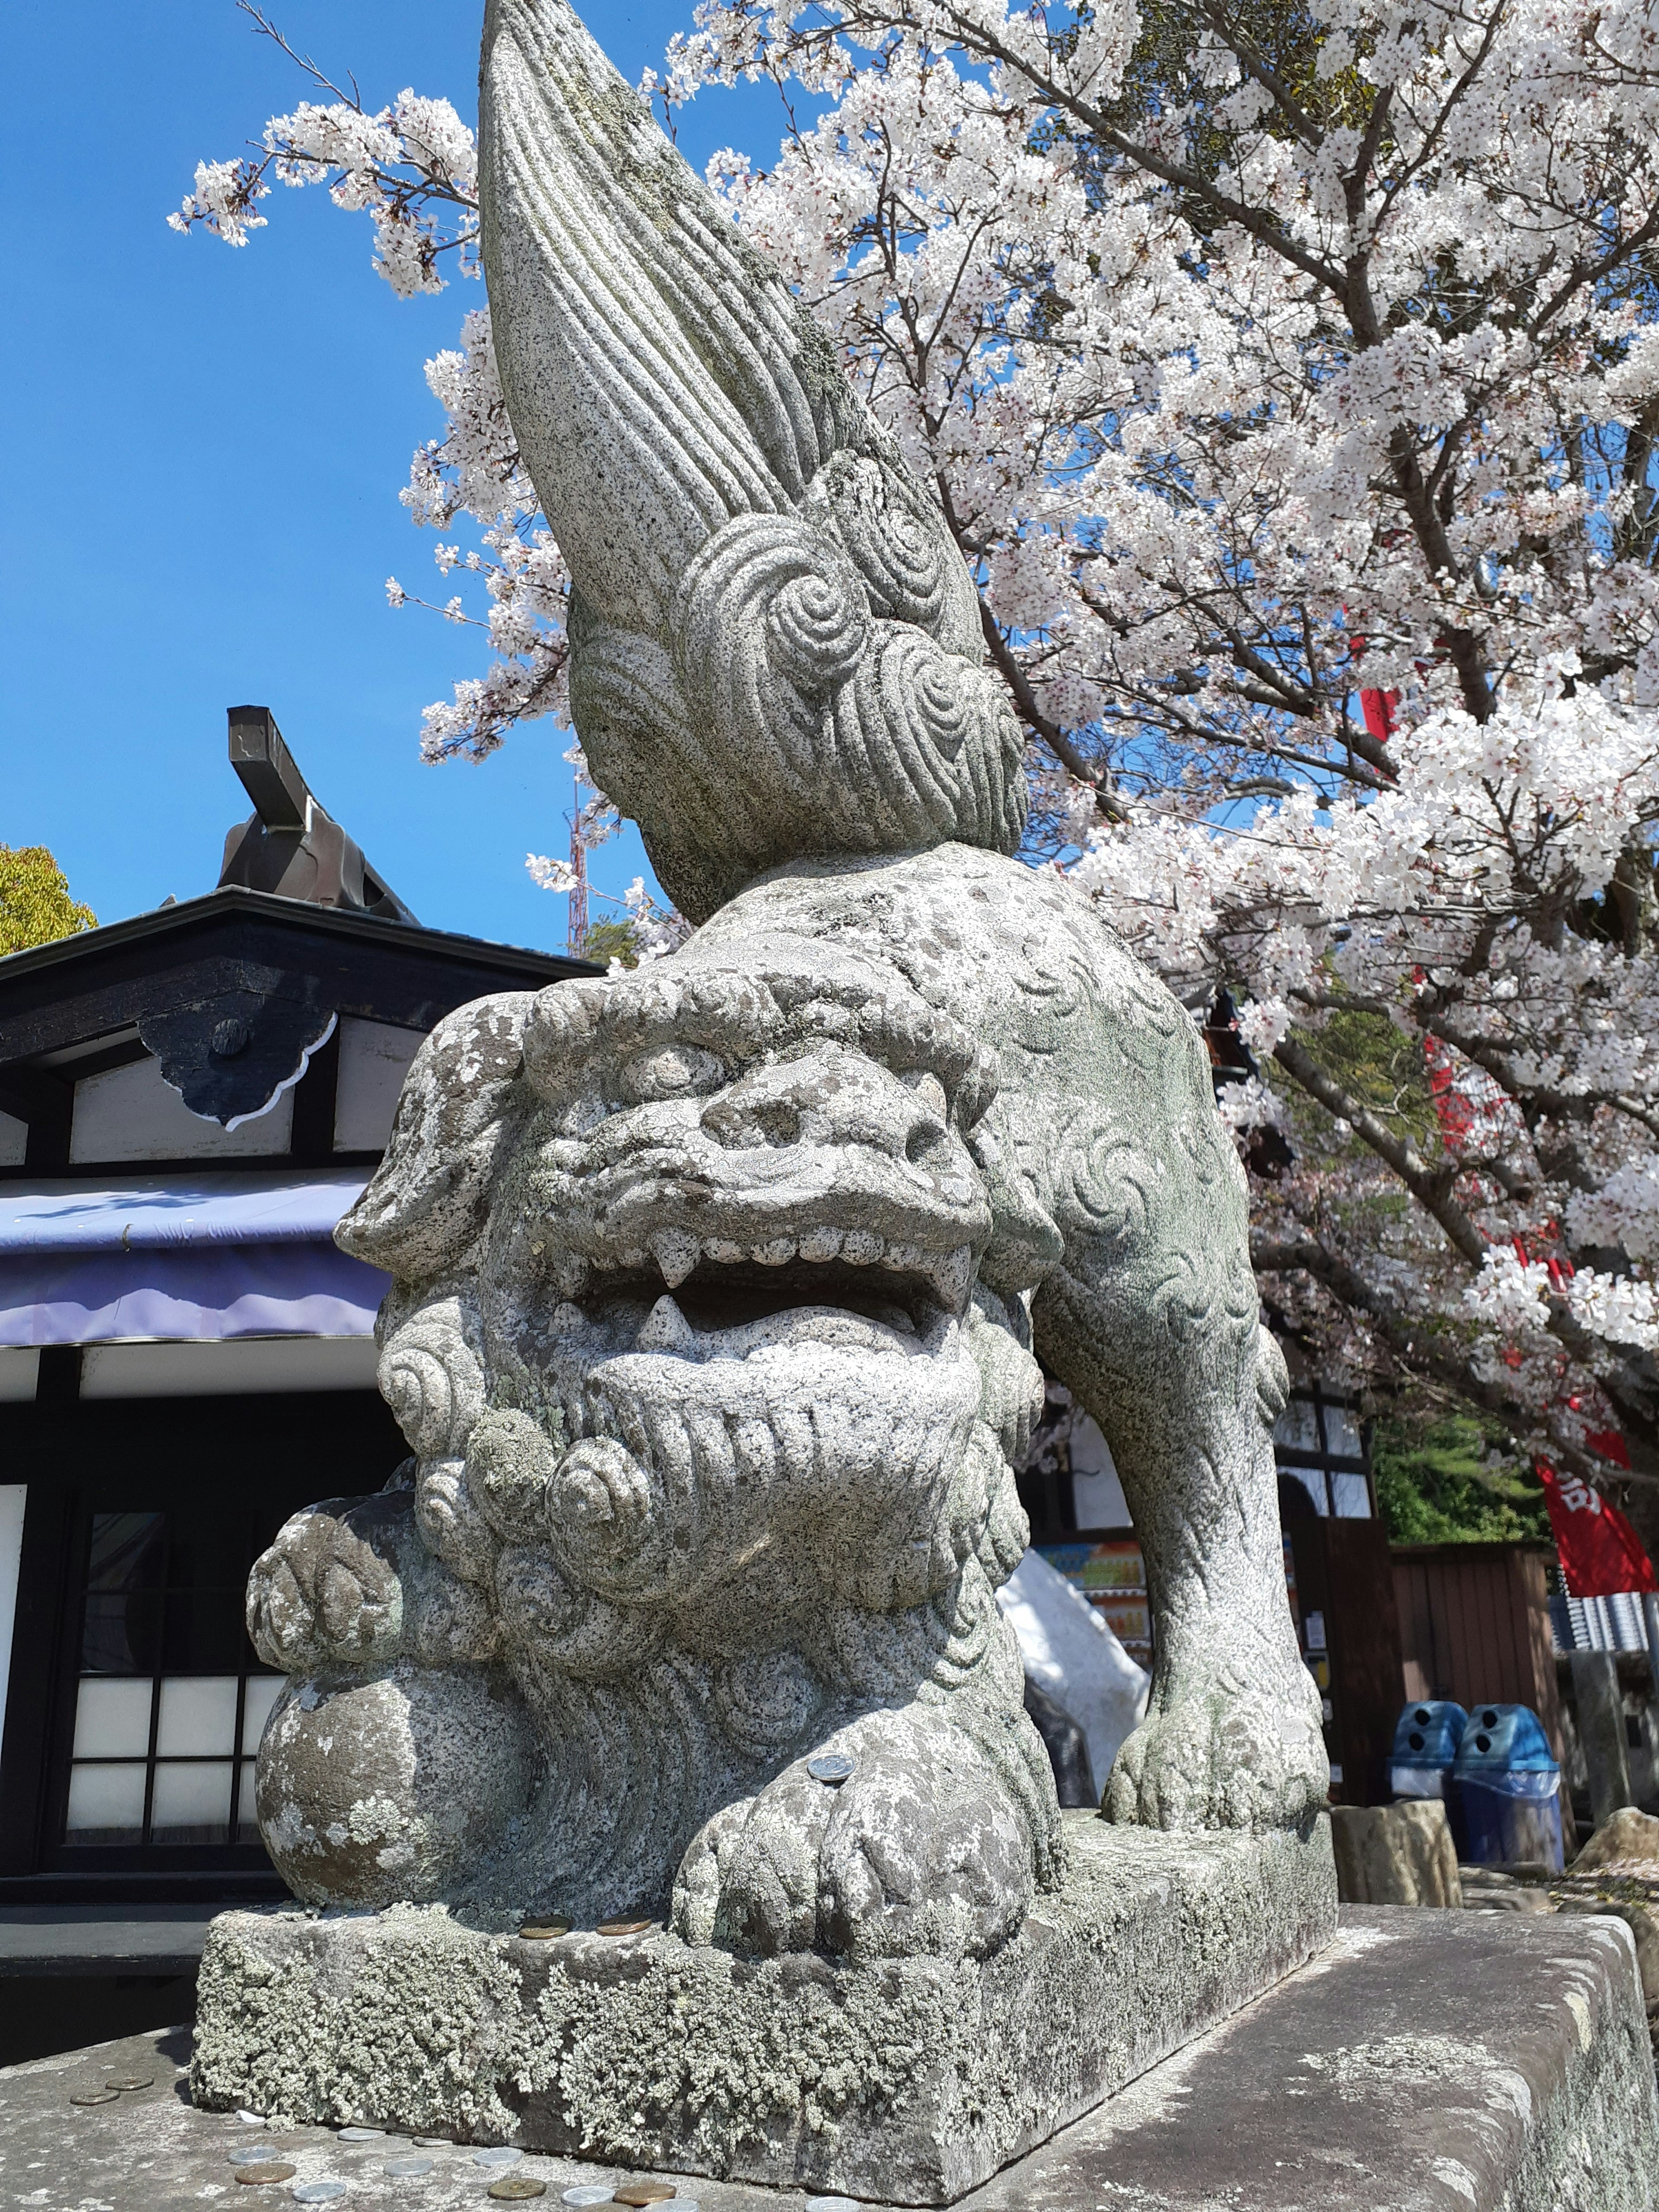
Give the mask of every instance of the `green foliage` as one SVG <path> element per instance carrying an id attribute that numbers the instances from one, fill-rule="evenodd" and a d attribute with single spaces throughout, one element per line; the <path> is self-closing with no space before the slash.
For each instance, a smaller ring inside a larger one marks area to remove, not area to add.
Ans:
<path id="1" fill-rule="evenodd" d="M 1372 1468 L 1379 1507 L 1392 1543 L 1550 1540 L 1550 1529 L 1541 1486 L 1512 1462 L 1487 1458 L 1493 1446 L 1504 1449 L 1501 1433 L 1470 1416 L 1453 1415 L 1426 1420 L 1391 1414 L 1374 1422 L 1371 1438 Z"/>
<path id="2" fill-rule="evenodd" d="M 90 908 L 70 898 L 66 878 L 46 847 L 12 848 L 0 845 L 0 957 L 95 927 L 97 921 Z"/>
<path id="3" fill-rule="evenodd" d="M 623 919 L 604 920 L 589 925 L 579 956 L 602 965 L 614 958 L 620 959 L 625 968 L 632 969 L 638 964 L 633 923 Z"/>
<path id="4" fill-rule="evenodd" d="M 1196 65 L 1203 18 L 1177 0 L 1142 0 L 1139 32 L 1119 98 L 1106 109 L 1108 120 L 1133 140 L 1143 138 L 1147 118 L 1179 108 L 1189 118 L 1185 159 L 1206 182 L 1214 183 L 1231 153 L 1236 133 L 1219 109 L 1237 80 L 1206 84 Z M 1226 35 L 1261 65 L 1314 129 L 1345 126 L 1364 131 L 1376 93 L 1351 63 L 1322 77 L 1317 65 L 1329 28 L 1303 0 L 1242 0 L 1226 12 Z M 1185 212 L 1201 237 L 1209 235 L 1215 225 L 1214 210 L 1198 195 L 1182 193 Z M 1268 110 L 1260 126 L 1278 138 L 1292 137 L 1292 125 L 1282 106 Z M 1085 4 L 1076 10 L 1079 21 L 1092 19 L 1093 9 Z"/>
<path id="5" fill-rule="evenodd" d="M 1382 1015 L 1344 1012 L 1329 1014 L 1322 1027 L 1301 1037 L 1313 1058 L 1353 1097 L 1427 1152 L 1439 1148 L 1439 1130 L 1420 1039 L 1403 1033 Z"/>

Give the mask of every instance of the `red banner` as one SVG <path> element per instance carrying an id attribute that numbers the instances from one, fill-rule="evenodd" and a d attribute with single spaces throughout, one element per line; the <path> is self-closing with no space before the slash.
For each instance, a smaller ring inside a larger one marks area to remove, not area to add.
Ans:
<path id="1" fill-rule="evenodd" d="M 1363 718 L 1369 733 L 1380 743 L 1387 743 L 1394 732 L 1396 724 L 1395 710 L 1400 697 L 1398 690 L 1362 688 L 1359 694 Z M 1351 659 L 1356 665 L 1364 658 L 1367 641 L 1363 635 L 1351 635 L 1349 641 Z"/>
<path id="2" fill-rule="evenodd" d="M 1604 1597 L 1626 1592 L 1659 1592 L 1659 1579 L 1639 1539 L 1624 1513 L 1575 1474 L 1560 1475 L 1540 1461 L 1535 1467 L 1543 1488 L 1568 1595 L 1577 1598 Z"/>
<path id="3" fill-rule="evenodd" d="M 1395 726 L 1395 710 L 1401 695 L 1395 690 L 1362 689 L 1359 694 L 1363 717 L 1369 733 L 1380 742 L 1386 743 L 1393 734 Z"/>

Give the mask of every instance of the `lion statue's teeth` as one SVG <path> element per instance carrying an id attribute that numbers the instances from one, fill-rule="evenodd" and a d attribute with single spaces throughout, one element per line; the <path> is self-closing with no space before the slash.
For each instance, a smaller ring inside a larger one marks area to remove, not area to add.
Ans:
<path id="1" fill-rule="evenodd" d="M 678 1287 L 693 1271 L 701 1255 L 697 1238 L 682 1231 L 665 1231 L 650 1239 L 650 1249 L 671 1291 Z"/>
<path id="2" fill-rule="evenodd" d="M 672 1295 L 665 1295 L 655 1303 L 635 1340 L 637 1349 L 647 1351 L 680 1351 L 693 1342 L 694 1332 Z"/>

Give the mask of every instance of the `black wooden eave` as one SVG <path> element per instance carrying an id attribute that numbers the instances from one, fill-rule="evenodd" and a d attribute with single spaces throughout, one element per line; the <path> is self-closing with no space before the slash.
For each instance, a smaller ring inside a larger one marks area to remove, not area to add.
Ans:
<path id="1" fill-rule="evenodd" d="M 103 1037 L 139 1036 L 112 1049 L 111 1063 L 154 1052 L 192 1111 L 220 1118 L 255 1111 L 339 1016 L 353 1016 L 424 1030 L 473 998 L 605 972 L 592 963 L 228 885 L 204 896 L 0 959 L 0 1109 L 43 1127 L 64 1122 L 72 1080 L 103 1063 L 82 1059 L 59 1071 L 41 1066 L 42 1057 Z M 44 1152 L 28 1163 L 36 1170 L 56 1164 Z"/>
<path id="2" fill-rule="evenodd" d="M 605 973 L 593 963 L 227 885 L 202 896 L 0 958 L 0 1067 L 120 1029 L 135 1021 L 170 978 L 223 962 L 308 975 L 328 1006 L 338 1012 L 428 1030 L 455 1006 L 492 991 L 538 988 L 552 981 Z"/>

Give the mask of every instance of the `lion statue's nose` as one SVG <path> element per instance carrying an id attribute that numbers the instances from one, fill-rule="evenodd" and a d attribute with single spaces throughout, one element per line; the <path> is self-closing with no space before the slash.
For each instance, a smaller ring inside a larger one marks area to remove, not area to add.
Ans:
<path id="1" fill-rule="evenodd" d="M 732 1149 L 805 1146 L 862 1147 L 915 1164 L 922 1163 L 946 1142 L 950 1131 L 939 1107 L 944 1097 L 936 1082 L 915 1091 L 890 1072 L 860 1054 L 837 1048 L 755 1070 L 732 1082 L 708 1101 L 701 1115 L 702 1127 L 720 1145 Z"/>

